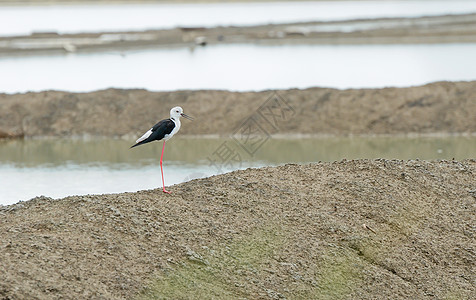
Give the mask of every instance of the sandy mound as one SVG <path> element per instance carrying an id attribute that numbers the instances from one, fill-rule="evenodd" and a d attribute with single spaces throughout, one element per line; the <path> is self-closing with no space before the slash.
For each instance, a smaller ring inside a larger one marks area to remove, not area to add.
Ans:
<path id="1" fill-rule="evenodd" d="M 53 91 L 9 95 L 0 93 L 0 136 L 85 136 L 129 136 L 136 137 L 159 120 L 168 116 L 170 108 L 180 104 L 187 113 L 196 118 L 192 126 L 183 126 L 181 134 L 199 134 L 228 135 L 251 124 L 255 124 L 253 134 L 292 134 L 296 133 L 322 135 L 375 134 L 402 134 L 415 133 L 422 134 L 445 133 L 471 134 L 476 133 L 476 119 L 474 115 L 476 108 L 476 82 L 439 82 L 423 86 L 406 88 L 364 89 L 339 90 L 323 88 L 297 89 L 278 91 L 248 92 L 206 91 L 151 92 L 143 90 L 118 90 L 112 89 L 88 93 L 73 93 Z M 246 122 L 251 116 L 255 122 Z"/>
<path id="2" fill-rule="evenodd" d="M 75 196 L 59 200 L 41 198 L 0 209 L 0 299 L 52 298 L 78 299 L 83 298 L 130 298 L 138 295 L 142 298 L 163 297 L 169 299 L 214 297 L 218 299 L 234 298 L 263 299 L 468 299 L 476 297 L 476 210 L 476 160 L 431 162 L 419 161 L 360 160 L 304 165 L 289 165 L 273 168 L 250 169 L 190 182 L 171 187 L 173 195 L 164 195 L 158 190 L 112 195 Z"/>

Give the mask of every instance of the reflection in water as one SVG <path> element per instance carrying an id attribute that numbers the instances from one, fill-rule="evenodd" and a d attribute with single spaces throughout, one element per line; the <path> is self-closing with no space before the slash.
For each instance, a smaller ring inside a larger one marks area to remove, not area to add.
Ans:
<path id="1" fill-rule="evenodd" d="M 204 165 L 209 164 L 208 158 L 225 141 L 232 146 L 236 146 L 235 150 L 240 152 L 244 164 L 256 163 L 271 164 L 281 164 L 289 162 L 305 162 L 332 161 L 344 159 L 370 158 L 423 159 L 462 159 L 476 157 L 476 137 L 431 137 L 417 138 L 395 137 L 339 137 L 288 139 L 271 138 L 252 156 L 241 150 L 233 140 L 192 138 L 177 137 L 172 141 L 167 143 L 167 150 L 164 154 L 164 161 L 168 163 L 195 165 Z M 18 168 L 29 167 L 52 167 L 70 165 L 92 165 L 110 168 L 135 168 L 143 166 L 158 165 L 161 151 L 161 143 L 151 143 L 145 146 L 129 149 L 133 142 L 119 139 L 97 139 L 89 140 L 73 139 L 34 139 L 30 140 L 12 140 L 0 141 L 0 165 L 10 164 Z"/>
<path id="2" fill-rule="evenodd" d="M 16 140 L 0 141 L 0 204 L 9 204 L 41 195 L 57 198 L 75 194 L 112 193 L 157 188 L 161 183 L 159 161 L 161 150 L 161 143 L 153 143 L 133 149 L 128 149 L 133 142 L 112 139 L 76 140 L 58 140 L 42 139 L 20 141 Z M 168 148 L 164 155 L 164 170 L 168 186 L 195 178 L 212 175 L 241 168 L 277 165 L 292 162 L 300 163 L 362 158 L 415 159 L 463 159 L 476 157 L 476 137 L 418 138 L 389 138 L 385 137 L 373 138 L 354 137 L 290 139 L 269 139 L 252 157 L 231 140 L 191 138 L 178 137 L 168 144 Z M 239 154 L 241 161 L 237 161 L 221 164 L 215 152 L 225 140 Z M 211 165 L 209 158 L 216 161 L 217 165 Z"/>

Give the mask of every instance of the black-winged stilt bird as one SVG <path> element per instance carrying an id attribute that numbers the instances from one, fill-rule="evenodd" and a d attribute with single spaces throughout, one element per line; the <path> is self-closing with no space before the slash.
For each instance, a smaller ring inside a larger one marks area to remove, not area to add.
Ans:
<path id="1" fill-rule="evenodd" d="M 164 139 L 162 152 L 160 160 L 161 174 L 162 174 L 163 192 L 166 193 L 171 193 L 165 190 L 165 183 L 164 179 L 162 163 L 165 146 L 165 142 L 171 138 L 178 132 L 181 126 L 180 117 L 184 117 L 190 120 L 193 120 L 193 118 L 183 113 L 183 109 L 177 106 L 170 110 L 170 118 L 162 120 L 157 123 L 142 136 L 141 136 L 131 148 L 147 143 L 157 140 L 158 141 Z"/>

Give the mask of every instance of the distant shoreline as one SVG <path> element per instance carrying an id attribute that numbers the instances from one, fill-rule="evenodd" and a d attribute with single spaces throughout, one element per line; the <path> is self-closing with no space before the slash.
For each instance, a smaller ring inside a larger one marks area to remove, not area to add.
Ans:
<path id="1" fill-rule="evenodd" d="M 53 32 L 38 32 L 24 36 L 8 36 L 0 37 L 0 56 L 21 56 L 60 53 L 116 51 L 129 51 L 152 48 L 191 48 L 211 45 L 248 43 L 252 44 L 273 45 L 303 44 L 310 45 L 350 45 L 373 44 L 430 44 L 453 43 L 476 43 L 476 14 L 466 14 L 409 18 L 390 18 L 360 19 L 340 21 L 290 23 L 238 27 L 234 26 L 224 27 L 182 27 L 170 29 L 154 29 L 142 31 L 90 32 L 86 33 L 64 34 Z M 341 30 L 337 28 L 355 28 Z"/>

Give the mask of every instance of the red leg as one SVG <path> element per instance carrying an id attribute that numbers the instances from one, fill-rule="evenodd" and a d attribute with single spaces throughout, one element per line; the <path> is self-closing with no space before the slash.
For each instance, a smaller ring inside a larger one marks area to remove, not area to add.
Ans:
<path id="1" fill-rule="evenodd" d="M 164 140 L 162 152 L 160 160 L 161 173 L 162 175 L 163 191 L 164 193 L 168 193 L 170 194 L 171 192 L 165 190 L 165 186 L 164 179 L 162 163 L 163 157 L 165 146 L 165 142 Z"/>

